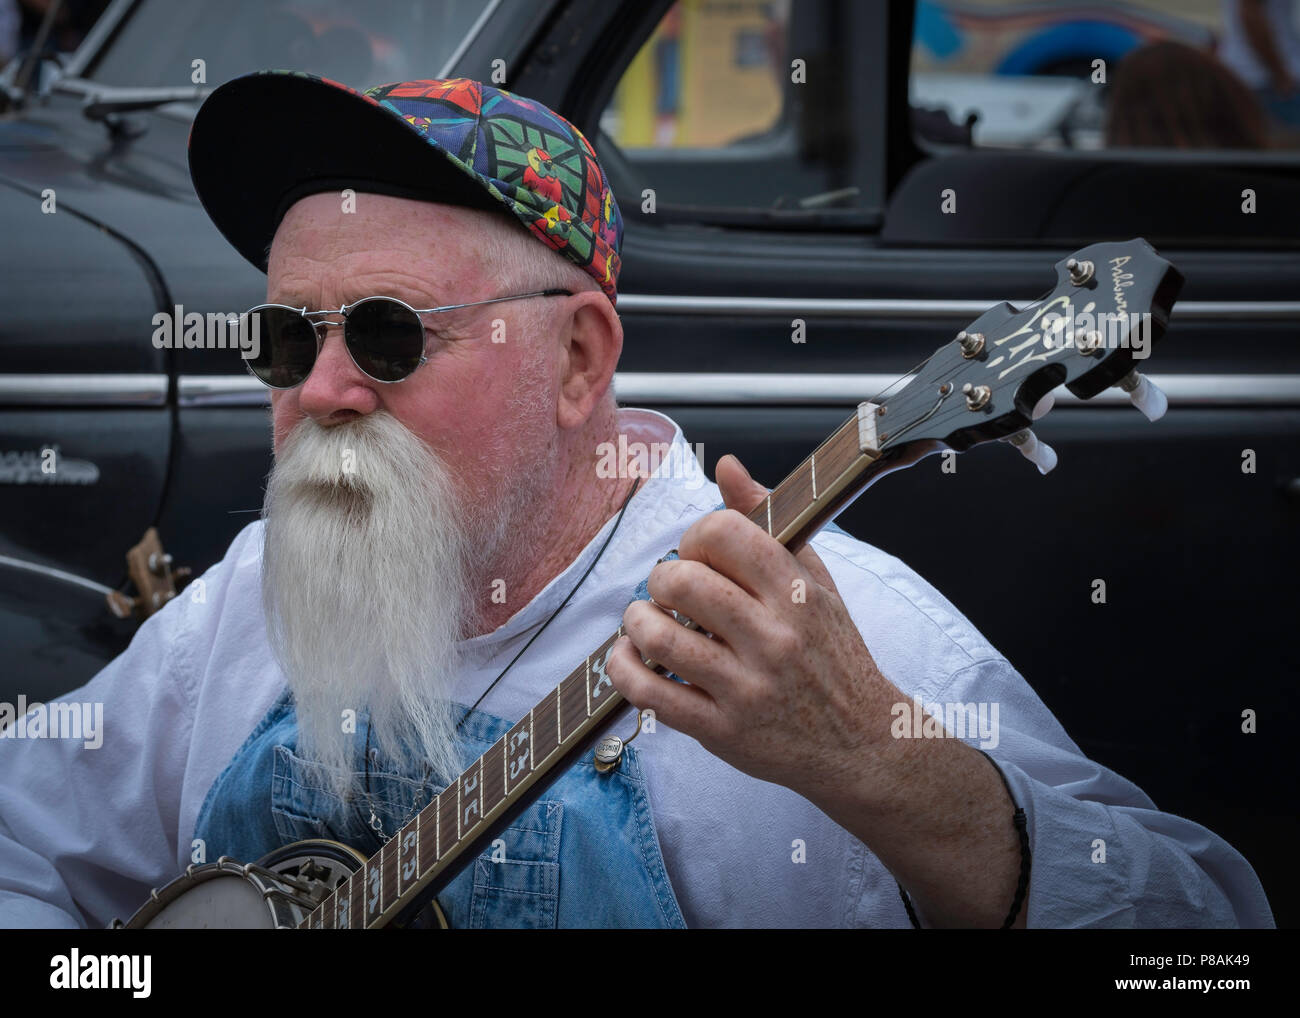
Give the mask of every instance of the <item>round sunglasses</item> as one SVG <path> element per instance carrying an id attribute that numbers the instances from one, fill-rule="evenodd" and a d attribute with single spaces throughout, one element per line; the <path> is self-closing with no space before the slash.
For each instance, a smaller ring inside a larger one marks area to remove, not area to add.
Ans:
<path id="1" fill-rule="evenodd" d="M 572 295 L 570 290 L 555 288 L 461 304 L 418 310 L 398 299 L 381 296 L 368 297 L 333 310 L 310 311 L 281 304 L 260 304 L 246 312 L 240 324 L 242 335 L 257 335 L 256 356 L 244 361 L 251 374 L 272 389 L 290 389 L 302 384 L 312 371 L 329 326 L 343 324 L 345 346 L 358 369 L 376 382 L 393 383 L 404 380 L 426 361 L 426 330 L 421 315 L 533 297 Z M 342 322 L 313 319 L 319 315 L 342 315 Z M 251 328 L 257 332 L 242 332 Z"/>

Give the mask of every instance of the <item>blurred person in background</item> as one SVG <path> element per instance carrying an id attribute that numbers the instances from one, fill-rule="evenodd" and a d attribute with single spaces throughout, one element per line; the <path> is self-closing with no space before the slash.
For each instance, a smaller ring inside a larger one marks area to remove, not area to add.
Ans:
<path id="1" fill-rule="evenodd" d="M 1218 55 L 1225 65 L 1235 72 L 1258 97 L 1268 115 L 1281 124 L 1300 129 L 1300 35 L 1296 27 L 1296 0 L 1223 0 L 1223 38 Z"/>
<path id="2" fill-rule="evenodd" d="M 1118 67 L 1108 103 L 1106 146 L 1125 147 L 1260 149 L 1270 146 L 1266 118 L 1258 100 L 1232 71 L 1210 54 L 1181 43 L 1164 41 L 1142 47 L 1126 57 Z"/>

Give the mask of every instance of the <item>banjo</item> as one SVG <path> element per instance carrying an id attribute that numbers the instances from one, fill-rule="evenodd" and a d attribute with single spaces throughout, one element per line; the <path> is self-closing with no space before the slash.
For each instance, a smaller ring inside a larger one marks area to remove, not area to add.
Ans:
<path id="1" fill-rule="evenodd" d="M 1052 407 L 1052 391 L 1062 384 L 1077 398 L 1090 399 L 1114 385 L 1152 421 L 1164 414 L 1167 399 L 1135 366 L 1163 334 L 1184 277 L 1143 240 L 1089 245 L 1056 265 L 1057 285 L 1049 294 L 1020 311 L 1006 301 L 989 309 L 883 394 L 863 403 L 747 516 L 794 552 L 881 476 L 941 450 L 961 451 L 992 440 L 1008 441 L 1046 474 L 1056 464 L 1056 454 L 1028 429 Z M 189 867 L 183 875 L 161 888 L 125 923 L 115 919 L 110 928 L 303 928 L 320 929 L 427 928 L 448 926 L 435 895 L 580 754 L 593 751 L 599 772 L 618 767 L 626 741 L 599 731 L 626 702 L 604 673 L 605 664 L 622 626 L 370 858 L 340 843 L 316 839 L 289 844 L 250 864 L 229 859 Z M 674 612 L 677 622 L 697 630 L 696 623 Z M 667 669 L 648 659 L 646 664 L 662 674 Z"/>

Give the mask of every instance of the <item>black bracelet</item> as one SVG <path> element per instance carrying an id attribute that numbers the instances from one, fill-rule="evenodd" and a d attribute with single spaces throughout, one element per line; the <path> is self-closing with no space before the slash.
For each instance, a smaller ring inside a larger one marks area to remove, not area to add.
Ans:
<path id="1" fill-rule="evenodd" d="M 1020 872 L 1015 896 L 1010 911 L 1001 928 L 1008 929 L 1012 927 L 1022 906 L 1029 882 L 1031 855 L 1027 830 L 1027 820 L 1023 809 L 1017 804 L 1012 818 L 1019 836 L 1021 859 Z M 905 890 L 898 884 L 899 892 L 913 928 L 921 929 L 916 913 Z M 1014 805 L 1015 801 L 1014 793 L 1001 768 L 986 751 L 979 750 L 998 772 Z"/>

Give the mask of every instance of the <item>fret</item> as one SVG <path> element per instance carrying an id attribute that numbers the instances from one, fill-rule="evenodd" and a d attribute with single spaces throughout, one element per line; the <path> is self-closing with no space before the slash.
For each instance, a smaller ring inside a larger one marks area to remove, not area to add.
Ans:
<path id="1" fill-rule="evenodd" d="M 534 765 L 549 758 L 558 746 L 558 705 L 554 691 L 536 708 L 535 743 L 533 747 Z M 549 711 L 556 711 L 554 720 Z"/>
<path id="2" fill-rule="evenodd" d="M 559 711 L 561 719 L 561 727 L 560 744 L 562 745 L 574 735 L 582 726 L 586 719 L 583 700 L 587 694 L 585 677 L 575 672 L 562 681 L 559 687 Z M 584 688 L 584 692 L 579 691 L 579 682 Z"/>
<path id="3" fill-rule="evenodd" d="M 535 769 L 537 756 L 535 749 L 536 743 L 534 728 L 534 709 L 530 709 L 529 716 L 529 732 L 530 736 L 529 757 L 528 763 L 530 772 Z"/>
<path id="4" fill-rule="evenodd" d="M 363 864 L 352 876 L 347 882 L 349 889 L 347 902 L 348 924 L 348 929 L 359 929 L 365 927 L 364 916 L 365 867 Z"/>
<path id="5" fill-rule="evenodd" d="M 484 816 L 505 798 L 506 792 L 505 776 L 506 758 L 504 739 L 499 739 L 491 745 L 483 755 L 482 773 L 483 777 L 481 788 L 482 794 L 482 807 Z"/>
<path id="6" fill-rule="evenodd" d="M 418 871 L 421 876 L 438 860 L 437 831 L 437 816 L 439 805 L 437 795 L 434 799 L 417 817 L 416 821 L 418 834 Z M 431 835 L 425 833 L 422 828 L 427 824 L 433 828 Z"/>
<path id="7" fill-rule="evenodd" d="M 589 654 L 586 659 L 584 684 L 586 696 L 586 714 L 589 719 L 591 715 L 591 690 L 590 686 L 591 668 L 591 657 Z"/>
<path id="8" fill-rule="evenodd" d="M 810 455 L 810 466 L 812 496 L 813 500 L 816 501 L 818 497 L 817 491 L 816 470 L 816 453 Z"/>
<path id="9" fill-rule="evenodd" d="M 482 818 L 482 802 L 481 787 L 483 758 L 481 756 L 458 780 L 458 791 L 460 807 L 460 816 L 458 820 L 458 839 L 464 836 L 463 832 L 471 831 Z"/>
<path id="10" fill-rule="evenodd" d="M 398 859 L 399 847 L 396 838 L 392 838 L 381 848 L 382 869 L 382 894 L 381 911 L 385 910 L 399 898 L 398 879 L 399 872 Z"/>
<path id="11" fill-rule="evenodd" d="M 352 929 L 351 916 L 352 884 L 355 874 L 351 877 L 344 879 L 332 897 L 335 916 L 335 929 Z"/>
<path id="12" fill-rule="evenodd" d="M 556 719 L 556 743 L 557 747 L 563 744 L 564 738 L 562 728 L 562 713 L 560 700 L 563 683 L 562 681 L 554 690 L 556 699 L 555 707 Z"/>
<path id="13" fill-rule="evenodd" d="M 368 927 L 382 913 L 382 863 L 383 849 L 373 857 L 363 866 L 364 891 L 363 903 L 365 922 Z"/>
<path id="14" fill-rule="evenodd" d="M 399 842 L 397 857 L 397 867 L 398 873 L 397 896 L 399 897 L 408 890 L 410 886 L 418 880 L 420 872 L 419 847 L 419 815 L 414 822 L 400 831 L 394 840 Z"/>
<path id="15" fill-rule="evenodd" d="M 588 700 L 589 704 L 588 717 L 592 714 L 591 705 L 594 701 L 597 710 L 601 704 L 601 696 L 608 696 L 608 692 L 613 690 L 612 682 L 606 673 L 605 668 L 614 641 L 608 641 L 590 658 L 591 666 L 588 670 Z M 591 679 L 592 674 L 596 676 L 596 681 L 592 684 Z M 621 626 L 617 635 L 621 635 Z"/>
<path id="16" fill-rule="evenodd" d="M 437 815 L 437 824 L 438 830 L 437 837 L 438 851 L 437 855 L 440 860 L 456 842 L 455 826 L 459 809 L 458 798 L 454 799 L 450 793 L 451 789 L 449 785 L 439 797 L 439 809 Z M 459 788 L 459 780 L 456 787 Z"/>
<path id="17" fill-rule="evenodd" d="M 461 781 L 459 778 L 456 783 L 457 791 L 457 808 L 456 821 L 457 841 L 459 841 L 461 836 L 461 828 L 460 824 L 461 810 Z"/>
<path id="18" fill-rule="evenodd" d="M 769 493 L 766 499 L 766 517 L 767 529 L 770 537 L 773 534 L 772 527 L 771 493 Z"/>
<path id="19" fill-rule="evenodd" d="M 507 794 L 531 772 L 533 764 L 532 741 L 531 735 L 532 725 L 532 711 L 529 716 L 507 734 L 506 753 L 506 784 Z"/>

